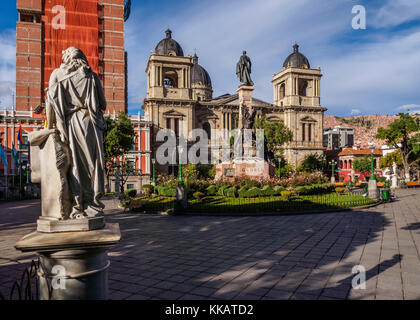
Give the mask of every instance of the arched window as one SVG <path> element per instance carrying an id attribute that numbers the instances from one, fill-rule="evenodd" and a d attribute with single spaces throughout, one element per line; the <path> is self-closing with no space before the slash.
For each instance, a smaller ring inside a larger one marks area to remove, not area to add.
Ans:
<path id="1" fill-rule="evenodd" d="M 285 85 L 283 82 L 280 86 L 280 99 L 283 99 L 285 96 Z"/>
<path id="2" fill-rule="evenodd" d="M 306 80 L 300 79 L 299 82 L 299 95 L 302 96 L 307 96 L 308 82 Z"/>
<path id="3" fill-rule="evenodd" d="M 176 71 L 174 70 L 168 70 L 164 73 L 163 80 L 163 86 L 166 88 L 178 88 L 178 75 Z"/>
<path id="4" fill-rule="evenodd" d="M 206 123 L 203 123 L 203 129 L 206 133 L 209 140 L 211 139 L 211 127 L 209 123 L 208 122 L 204 122 Z"/>

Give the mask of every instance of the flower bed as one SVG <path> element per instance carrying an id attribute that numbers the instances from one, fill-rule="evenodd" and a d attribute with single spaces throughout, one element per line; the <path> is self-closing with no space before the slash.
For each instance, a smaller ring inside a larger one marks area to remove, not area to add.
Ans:
<path id="1" fill-rule="evenodd" d="M 321 211 L 340 210 L 373 204 L 374 201 L 357 194 L 341 194 L 333 193 L 321 195 L 310 195 L 302 196 L 292 195 L 289 191 L 288 195 L 266 197 L 244 198 L 230 198 L 222 196 L 208 196 L 198 199 L 190 200 L 187 212 L 194 213 L 252 213 L 256 214 L 260 212 L 280 213 L 283 212 L 302 212 Z M 171 208 L 174 208 L 176 202 L 175 198 L 161 197 L 151 198 L 146 207 L 148 211 L 166 211 Z"/>

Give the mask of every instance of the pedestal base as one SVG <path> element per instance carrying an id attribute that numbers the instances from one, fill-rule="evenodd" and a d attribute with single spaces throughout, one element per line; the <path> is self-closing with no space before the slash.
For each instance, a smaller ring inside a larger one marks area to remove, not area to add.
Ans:
<path id="1" fill-rule="evenodd" d="M 37 221 L 37 231 L 50 233 L 61 232 L 84 231 L 88 231 L 100 229 L 105 226 L 105 220 L 103 216 L 99 217 L 87 218 L 79 219 L 59 220 L 41 216 Z"/>
<path id="2" fill-rule="evenodd" d="M 376 201 L 379 200 L 379 192 L 377 187 L 377 183 L 376 180 L 369 180 L 368 185 L 368 197 L 371 199 Z"/>
<path id="3" fill-rule="evenodd" d="M 37 231 L 27 235 L 17 242 L 15 248 L 23 252 L 28 252 L 33 251 L 37 252 L 40 258 L 40 269 L 38 273 L 40 280 L 40 296 L 42 300 L 90 300 L 107 299 L 108 283 L 108 277 L 107 270 L 110 264 L 107 255 L 107 250 L 119 241 L 121 236 L 118 224 L 106 224 L 104 228 L 99 230 L 76 232 L 45 233 Z"/>
<path id="4" fill-rule="evenodd" d="M 186 188 L 183 186 L 177 186 L 176 189 L 176 197 L 177 201 L 179 201 L 182 207 L 182 208 L 186 209 L 188 205 L 187 194 Z"/>
<path id="5" fill-rule="evenodd" d="M 264 178 L 268 178 L 274 174 L 274 166 L 267 162 L 263 160 L 257 161 L 252 161 L 246 160 L 236 159 L 229 163 L 225 163 L 217 164 L 215 170 L 216 170 L 215 179 L 217 180 L 223 178 L 231 178 L 243 176 L 255 177 Z"/>

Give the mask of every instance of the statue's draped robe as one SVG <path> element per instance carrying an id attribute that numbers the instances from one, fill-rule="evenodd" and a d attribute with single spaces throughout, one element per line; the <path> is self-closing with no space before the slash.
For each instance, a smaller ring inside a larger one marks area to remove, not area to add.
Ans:
<path id="1" fill-rule="evenodd" d="M 102 86 L 97 75 L 90 70 L 80 69 L 67 75 L 60 68 L 51 76 L 56 78 L 56 82 L 50 85 L 47 95 L 47 102 L 54 109 L 56 126 L 60 133 L 62 142 L 69 144 L 71 156 L 71 168 L 68 176 L 71 191 L 74 197 L 73 213 L 84 212 L 89 216 L 101 215 L 104 205 L 99 200 L 104 193 L 104 165 L 103 136 L 102 132 L 107 126 L 102 112 L 107 107 Z"/>
<path id="2" fill-rule="evenodd" d="M 250 76 L 251 70 L 251 63 L 250 59 L 246 56 L 242 55 L 236 67 L 236 73 L 241 82 L 246 85 L 253 85 L 253 83 Z"/>

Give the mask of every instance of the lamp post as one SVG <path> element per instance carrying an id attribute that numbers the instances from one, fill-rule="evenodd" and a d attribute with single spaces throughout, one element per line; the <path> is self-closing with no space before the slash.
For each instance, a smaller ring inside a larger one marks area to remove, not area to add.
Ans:
<path id="1" fill-rule="evenodd" d="M 374 175 L 373 156 L 375 147 L 373 146 L 372 146 L 368 149 L 370 149 L 371 157 L 371 175 L 368 184 L 368 196 L 373 200 L 377 201 L 379 198 L 378 190 L 376 180 Z"/>
<path id="2" fill-rule="evenodd" d="M 152 183 L 155 187 L 156 182 L 155 173 L 155 167 L 156 159 L 153 158 L 152 161 Z"/>
<path id="3" fill-rule="evenodd" d="M 370 146 L 372 147 L 369 147 L 371 155 L 371 171 L 370 180 L 376 180 L 374 174 L 374 164 L 373 162 L 374 158 L 373 156 L 375 147 L 374 146 Z"/>
<path id="4" fill-rule="evenodd" d="M 179 170 L 178 186 L 180 186 L 180 187 L 184 185 L 183 179 L 182 176 L 182 152 L 183 150 L 181 146 L 178 147 L 179 153 L 179 168 L 178 172 Z"/>
<path id="5" fill-rule="evenodd" d="M 333 160 L 328 163 L 332 166 L 331 182 L 331 183 L 335 183 L 335 168 L 336 162 Z"/>

